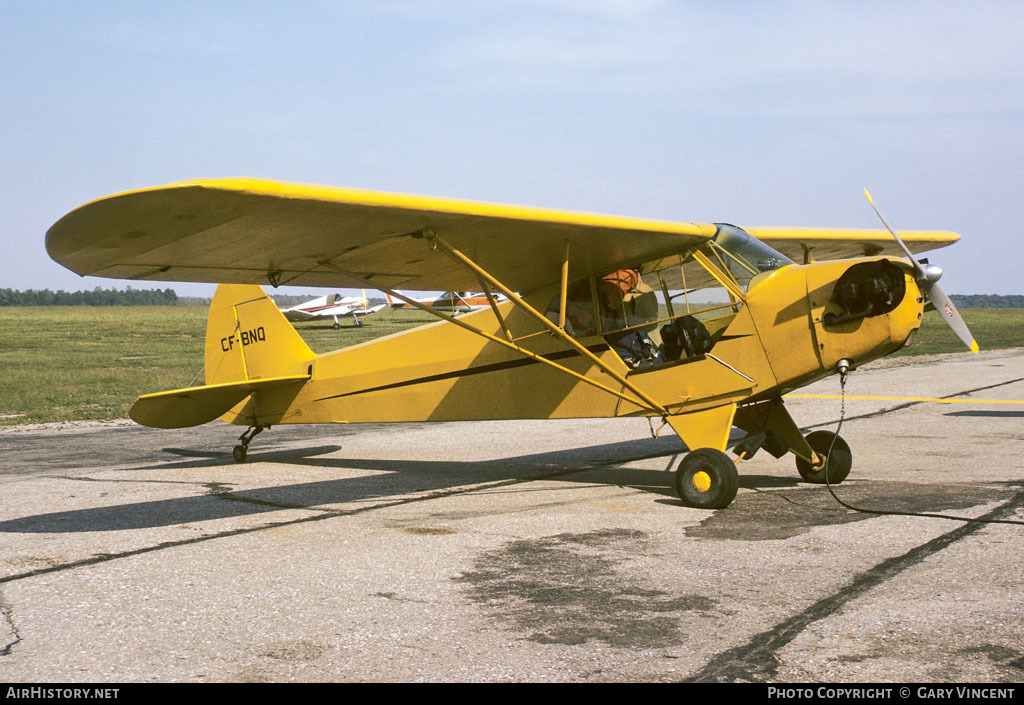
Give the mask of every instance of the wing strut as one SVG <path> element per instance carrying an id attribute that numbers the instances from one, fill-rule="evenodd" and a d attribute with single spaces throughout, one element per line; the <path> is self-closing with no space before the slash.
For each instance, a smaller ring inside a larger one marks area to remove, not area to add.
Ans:
<path id="1" fill-rule="evenodd" d="M 383 291 L 388 295 L 498 344 L 513 350 L 525 356 L 545 364 L 630 403 L 642 409 L 664 415 L 668 413 L 662 406 L 652 403 L 646 403 L 574 371 L 530 350 L 479 329 L 443 312 L 438 311 L 395 290 L 391 289 L 349 270 L 343 268 L 329 261 L 321 261 L 320 265 L 372 287 Z M 583 348 L 587 358 L 596 359 L 590 351 Z M 625 386 L 635 392 L 635 386 L 626 382 Z M 604 370 L 607 366 L 598 359 L 597 364 Z M 636 394 L 642 399 L 647 399 L 646 395 Z M 519 297 L 513 297 L 513 304 Z M 559 337 L 565 337 L 564 331 Z M 570 339 L 573 344 L 577 342 Z"/>
<path id="2" fill-rule="evenodd" d="M 498 321 L 507 340 L 513 342 L 514 338 L 503 317 L 499 311 L 495 300 L 486 281 L 478 277 L 482 290 L 495 317 Z"/>
<path id="3" fill-rule="evenodd" d="M 487 272 L 460 251 L 452 247 L 435 233 L 424 232 L 423 237 L 451 258 L 462 264 L 501 292 L 513 303 L 541 324 L 557 337 L 595 364 L 602 370 L 646 403 L 642 405 L 663 415 L 667 415 L 668 411 L 630 382 L 617 371 L 568 334 L 555 323 L 521 299 L 518 295 Z M 568 246 L 563 265 L 563 280 L 567 277 Z"/>
<path id="4" fill-rule="evenodd" d="M 569 274 L 569 250 L 570 244 L 568 238 L 565 242 L 565 247 L 562 267 L 561 272 L 561 278 L 559 298 L 559 318 L 558 327 L 564 331 L 566 319 L 567 297 Z"/>

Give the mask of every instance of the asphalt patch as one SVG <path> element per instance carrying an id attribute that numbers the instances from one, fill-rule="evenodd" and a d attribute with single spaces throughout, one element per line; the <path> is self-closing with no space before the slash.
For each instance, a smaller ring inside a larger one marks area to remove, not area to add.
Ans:
<path id="1" fill-rule="evenodd" d="M 969 655 L 977 653 L 981 653 L 989 657 L 994 663 L 1011 665 L 1016 668 L 1024 669 L 1024 654 L 1020 650 L 1014 649 L 999 645 L 991 645 L 977 646 L 961 650 L 962 654 Z"/>
<path id="2" fill-rule="evenodd" d="M 836 525 L 869 519 L 878 515 L 850 510 L 837 503 L 826 486 L 809 484 L 785 489 L 760 490 L 753 493 L 742 493 L 728 508 L 712 513 L 698 525 L 685 528 L 686 536 L 695 538 L 756 541 L 785 539 L 808 532 L 821 525 Z M 832 489 L 846 503 L 859 508 L 885 512 L 901 512 L 940 513 L 961 511 L 976 506 L 1008 499 L 1018 488 L 956 484 L 933 485 L 904 482 L 882 482 L 874 481 L 846 482 Z"/>
<path id="3" fill-rule="evenodd" d="M 672 594 L 651 585 L 640 584 L 626 565 L 636 556 L 643 555 L 649 541 L 646 532 L 621 529 L 606 529 L 583 533 L 566 533 L 535 539 L 514 541 L 477 557 L 475 569 L 454 579 L 464 584 L 469 597 L 524 634 L 528 640 L 546 644 L 577 645 L 593 641 L 624 648 L 668 647 L 679 643 L 682 617 L 686 612 L 717 612 L 718 602 L 700 594 Z"/>
<path id="4" fill-rule="evenodd" d="M 750 638 L 746 644 L 725 651 L 710 659 L 701 670 L 686 679 L 687 682 L 760 682 L 776 680 L 779 670 L 778 652 L 814 623 L 840 612 L 846 605 L 962 539 L 972 535 L 986 525 L 979 522 L 966 522 L 949 531 L 900 555 L 891 557 L 854 576 L 847 585 L 811 605 L 799 613 Z M 978 519 L 989 521 L 1000 521 L 1016 513 L 1024 502 L 1024 493 L 1018 493 Z M 927 651 L 930 647 L 923 644 L 921 656 L 910 656 L 907 643 L 901 643 L 900 655 L 917 663 L 928 663 L 933 654 Z M 923 677 L 923 681 L 968 680 L 938 670 L 936 665 L 936 671 Z M 982 653 L 990 659 L 1008 657 L 1006 652 L 987 650 Z M 1016 661 L 1006 661 L 1011 668 L 1016 667 Z"/>

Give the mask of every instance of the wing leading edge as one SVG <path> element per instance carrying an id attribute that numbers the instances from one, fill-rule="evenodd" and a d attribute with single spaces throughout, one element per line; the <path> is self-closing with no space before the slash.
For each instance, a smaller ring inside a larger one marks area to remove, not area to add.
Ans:
<path id="1" fill-rule="evenodd" d="M 480 287 L 476 277 L 434 250 L 419 234 L 431 230 L 517 290 L 530 291 L 558 280 L 567 241 L 576 271 L 606 271 L 688 248 L 713 236 L 715 226 L 671 222 L 248 179 L 194 181 L 112 195 L 80 206 L 56 223 L 47 234 L 47 249 L 53 259 L 79 274 L 139 280 L 280 284 L 359 288 L 328 265 L 367 276 L 385 286 L 413 290 L 468 290 Z"/>
<path id="2" fill-rule="evenodd" d="M 579 274 L 611 271 L 683 251 L 714 236 L 715 225 L 662 221 L 253 179 L 193 180 L 107 196 L 74 209 L 50 228 L 45 242 L 51 258 L 79 274 L 137 280 L 275 284 L 359 288 L 366 282 L 351 281 L 337 269 L 356 273 L 384 287 L 426 291 L 472 290 L 480 286 L 475 275 L 433 249 L 421 234 L 432 231 L 509 286 L 525 293 L 558 281 L 567 243 L 574 272 Z M 746 231 L 798 262 L 875 255 L 902 255 L 892 237 L 885 230 L 752 227 Z M 960 236 L 946 231 L 905 231 L 900 234 L 914 253 L 953 244 Z"/>

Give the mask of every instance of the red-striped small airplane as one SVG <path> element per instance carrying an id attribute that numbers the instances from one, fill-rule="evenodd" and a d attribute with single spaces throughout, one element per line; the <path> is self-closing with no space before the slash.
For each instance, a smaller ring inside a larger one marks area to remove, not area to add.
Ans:
<path id="1" fill-rule="evenodd" d="M 464 313 L 484 309 L 490 306 L 487 294 L 482 292 L 478 293 L 449 291 L 436 296 L 413 299 L 417 302 L 437 311 Z M 387 292 L 385 295 L 389 305 L 393 309 L 413 309 L 418 307 L 404 301 L 393 299 Z M 491 294 L 496 304 L 507 302 L 507 297 L 499 293 Z"/>
<path id="2" fill-rule="evenodd" d="M 371 307 L 365 296 L 365 290 L 361 297 L 343 297 L 337 293 L 319 297 L 292 307 L 280 309 L 287 319 L 294 323 L 328 317 L 334 318 L 334 329 L 340 328 L 339 317 L 352 316 L 356 327 L 362 326 L 359 315 L 370 315 L 386 307 L 386 303 Z"/>

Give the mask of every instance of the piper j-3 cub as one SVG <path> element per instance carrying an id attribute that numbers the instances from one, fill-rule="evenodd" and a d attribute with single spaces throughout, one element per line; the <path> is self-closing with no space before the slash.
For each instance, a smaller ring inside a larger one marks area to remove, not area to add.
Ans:
<path id="1" fill-rule="evenodd" d="M 686 505 L 725 508 L 737 492 L 737 466 L 726 452 L 733 426 L 746 433 L 734 450 L 742 459 L 763 448 L 777 457 L 793 453 L 799 473 L 810 482 L 839 483 L 849 474 L 853 457 L 847 444 L 829 431 L 802 434 L 781 400 L 791 390 L 903 348 L 919 328 L 926 305 L 933 305 L 974 352 L 978 347 L 949 299 L 935 283 L 942 271 L 915 259 L 913 253 L 951 244 L 960 238 L 952 232 L 890 230 L 763 228 L 658 221 L 246 179 L 193 181 L 117 194 L 85 204 L 63 217 L 47 233 L 47 250 L 56 261 L 82 275 L 153 281 L 220 282 L 210 308 L 205 345 L 205 385 L 139 396 L 130 413 L 137 423 L 160 428 L 181 428 L 220 419 L 247 427 L 233 453 L 241 463 L 255 434 L 276 424 L 480 420 L 643 416 L 668 422 L 689 449 L 675 474 L 674 487 Z M 440 318 L 440 322 L 326 354 L 314 355 L 258 284 L 377 289 Z M 456 318 L 398 292 L 482 290 L 489 300 L 488 308 Z"/>

